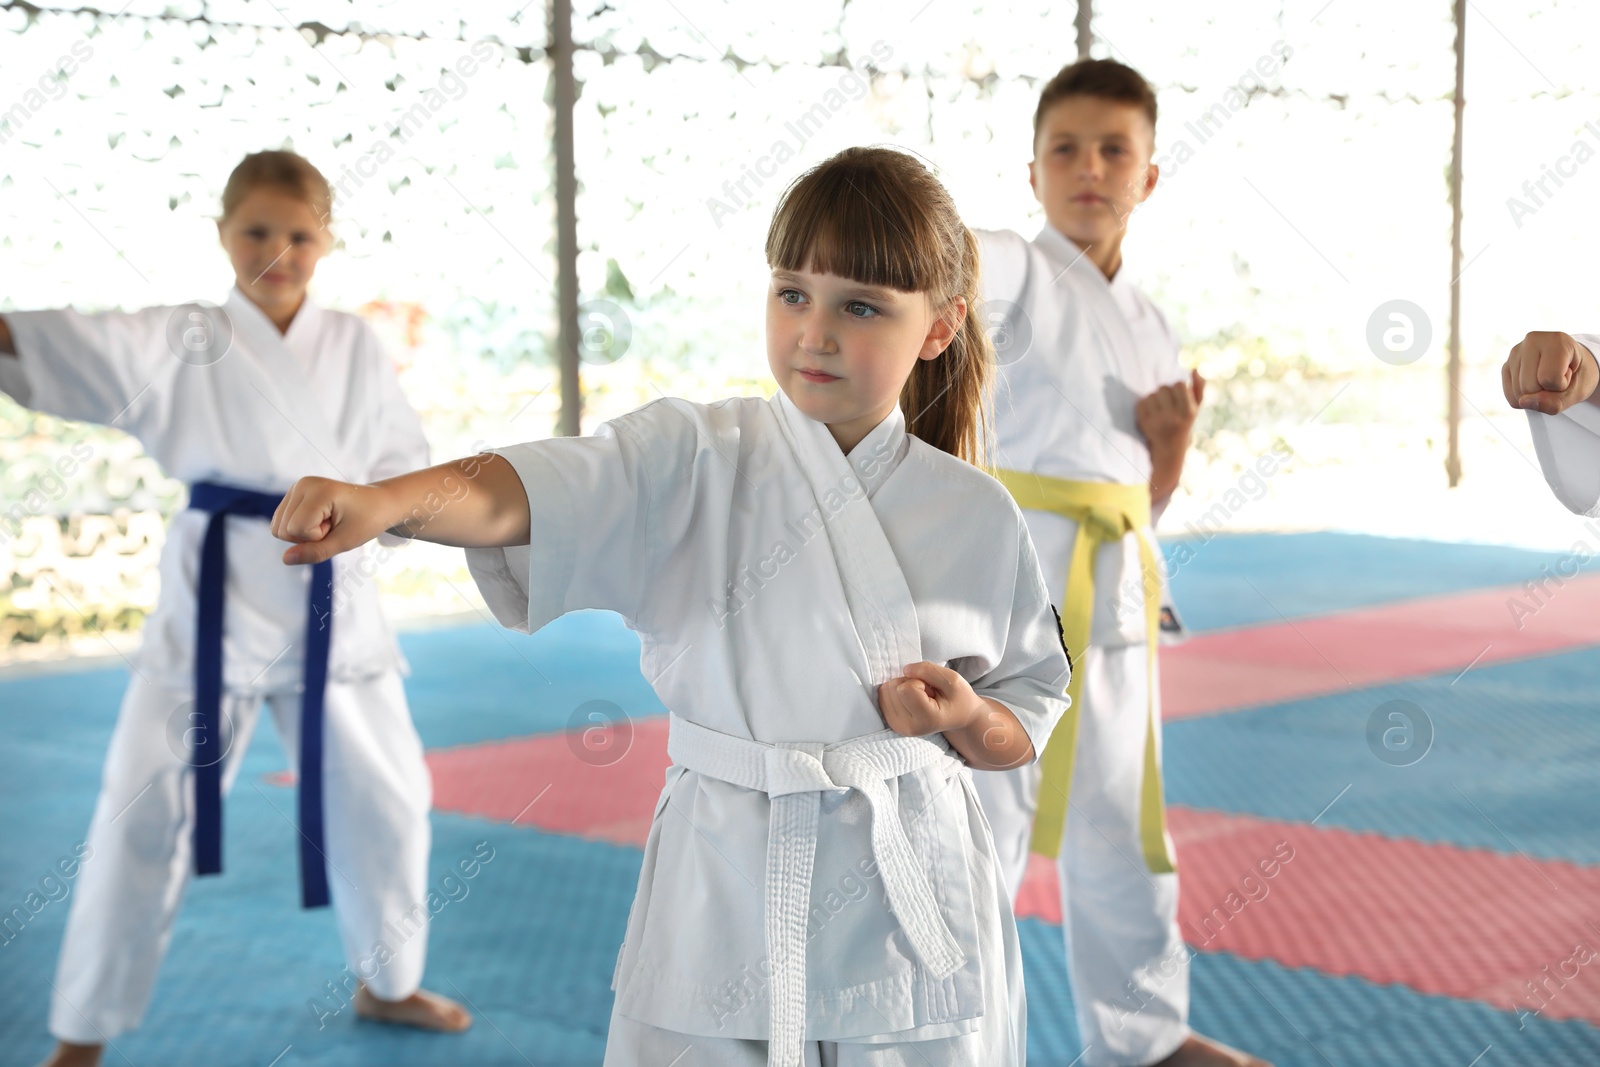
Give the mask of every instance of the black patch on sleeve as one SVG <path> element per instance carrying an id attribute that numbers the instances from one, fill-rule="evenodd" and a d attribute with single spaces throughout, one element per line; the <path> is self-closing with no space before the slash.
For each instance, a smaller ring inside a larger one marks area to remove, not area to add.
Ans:
<path id="1" fill-rule="evenodd" d="M 1057 624 L 1058 637 L 1060 641 L 1063 651 L 1066 655 L 1069 662 L 1069 666 L 1075 669 L 1075 665 L 1072 655 L 1065 642 L 1064 632 L 1060 615 L 1056 608 L 1052 603 L 1051 608 Z"/>

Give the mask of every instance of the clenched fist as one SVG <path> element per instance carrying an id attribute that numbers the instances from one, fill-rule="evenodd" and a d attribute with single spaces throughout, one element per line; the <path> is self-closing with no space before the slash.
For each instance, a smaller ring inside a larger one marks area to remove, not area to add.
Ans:
<path id="1" fill-rule="evenodd" d="M 303 477 L 296 482 L 280 503 L 271 521 L 271 532 L 275 538 L 295 543 L 282 554 L 286 565 L 317 563 L 370 541 L 388 528 L 394 519 L 384 517 L 391 508 L 385 506 L 383 491 L 375 486 L 357 485 L 319 477 Z"/>
<path id="2" fill-rule="evenodd" d="M 904 675 L 886 682 L 879 686 L 879 707 L 886 724 L 894 731 L 905 736 L 922 736 L 969 727 L 986 709 L 985 701 L 973 691 L 965 678 L 952 669 L 924 661 L 906 667 Z"/>
<path id="3" fill-rule="evenodd" d="M 1136 424 L 1154 451 L 1162 450 L 1185 450 L 1204 395 L 1206 382 L 1195 369 L 1189 382 L 1179 382 L 1163 386 L 1137 401 L 1135 407 Z"/>
<path id="4" fill-rule="evenodd" d="M 952 669 L 925 661 L 905 666 L 903 675 L 883 683 L 878 689 L 879 708 L 887 727 L 904 736 L 926 736 L 940 732 L 970 766 L 990 770 L 1005 770 L 1034 758 L 1033 744 L 1011 710 L 999 702 L 978 695 L 964 677 Z"/>
<path id="5" fill-rule="evenodd" d="M 1514 347 L 1502 369 L 1502 385 L 1508 403 L 1513 407 L 1554 415 L 1590 398 L 1600 381 L 1600 368 L 1593 354 L 1568 334 L 1556 332 L 1531 332 Z"/>

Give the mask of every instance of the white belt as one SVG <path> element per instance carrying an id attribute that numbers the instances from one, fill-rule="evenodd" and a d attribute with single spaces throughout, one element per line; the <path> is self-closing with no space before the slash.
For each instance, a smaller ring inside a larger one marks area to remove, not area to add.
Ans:
<path id="1" fill-rule="evenodd" d="M 766 869 L 765 921 L 770 973 L 769 1066 L 801 1067 L 806 1017 L 806 935 L 822 791 L 860 790 L 870 805 L 872 850 L 893 911 L 919 960 L 941 980 L 961 967 L 966 958 L 941 915 L 926 874 L 918 868 L 887 781 L 954 756 L 944 747 L 926 738 L 902 736 L 889 730 L 836 743 L 761 743 L 712 730 L 672 714 L 669 721 L 668 754 L 674 763 L 709 777 L 766 793 L 771 799 Z"/>

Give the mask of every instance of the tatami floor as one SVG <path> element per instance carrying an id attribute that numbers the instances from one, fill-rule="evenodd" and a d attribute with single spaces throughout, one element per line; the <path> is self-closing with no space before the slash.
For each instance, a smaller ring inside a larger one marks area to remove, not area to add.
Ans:
<path id="1" fill-rule="evenodd" d="M 1180 922 L 1194 949 L 1192 1024 L 1285 1065 L 1600 1064 L 1600 958 L 1574 966 L 1577 948 L 1600 944 L 1600 575 L 1571 580 L 1518 620 L 1507 603 L 1551 559 L 1521 550 L 1331 534 L 1225 536 L 1189 546 L 1172 585 L 1194 638 L 1163 655 L 1167 789 L 1183 887 Z M 445 902 L 433 924 L 427 985 L 472 1004 L 479 1023 L 460 1037 L 399 1032 L 312 1010 L 344 967 L 329 914 L 297 909 L 291 795 L 277 738 L 261 730 L 228 804 L 227 874 L 191 885 L 149 1016 L 105 1057 L 109 1065 L 599 1064 L 611 1000 L 610 979 L 665 758 L 662 710 L 637 671 L 635 638 L 614 616 L 580 613 L 528 638 L 483 624 L 408 632 L 402 642 L 414 670 L 407 686 L 435 779 L 433 881 Z M 84 835 L 126 671 L 102 667 L 0 674 L 0 909 L 19 908 Z M 1028 974 L 1030 1064 L 1067 1067 L 1081 1051 L 1072 1019 L 1051 867 L 1035 863 L 1018 907 Z M 30 1064 L 47 1050 L 46 1009 L 69 897 L 47 902 L 0 945 L 0 1063 Z M 493 857 L 473 879 L 443 882 L 448 870 L 489 848 Z M 1273 879 L 1242 884 L 1262 857 L 1292 851 Z M 594 712 L 618 724 L 593 734 Z"/>

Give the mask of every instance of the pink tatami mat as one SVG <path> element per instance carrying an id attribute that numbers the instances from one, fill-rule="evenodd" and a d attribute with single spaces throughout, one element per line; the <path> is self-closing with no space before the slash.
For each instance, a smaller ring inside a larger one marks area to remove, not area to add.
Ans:
<path id="1" fill-rule="evenodd" d="M 1559 982 L 1579 941 L 1600 949 L 1600 931 L 1590 925 L 1589 905 L 1600 897 L 1600 869 L 1440 844 L 1174 806 L 1169 813 L 1183 878 L 1179 920 L 1187 942 L 1199 949 L 1407 986 L 1421 992 L 1478 1000 L 1499 1008 L 1540 1005 L 1526 983 L 1546 982 L 1544 1016 L 1600 1022 L 1600 983 Z M 660 717 L 633 722 L 631 744 L 617 746 L 600 761 L 582 748 L 582 735 L 562 733 L 430 752 L 437 809 L 620 845 L 642 847 L 666 766 L 666 721 Z M 1056 871 L 1051 862 L 1035 855 L 1018 901 L 1018 915 L 1060 924 Z M 1580 966 L 1600 966 L 1599 957 Z"/>
<path id="2" fill-rule="evenodd" d="M 1180 871 L 1180 928 L 1187 943 L 1199 952 L 1222 952 L 1386 984 L 1401 984 L 1420 992 L 1480 1001 L 1502 1010 L 1543 1008 L 1542 1016 L 1600 1022 L 1600 982 L 1585 980 L 1600 963 L 1600 930 L 1594 922 L 1594 902 L 1600 899 L 1600 868 L 1322 826 L 1176 807 L 1168 810 Z M 1055 862 L 1034 855 L 1018 899 L 1017 915 L 1060 924 L 1061 906 Z"/>
<path id="3" fill-rule="evenodd" d="M 1500 1010 L 1540 1008 L 1543 1018 L 1600 1021 L 1600 982 L 1571 980 L 1600 966 L 1600 920 L 1591 907 L 1600 897 L 1600 868 L 1338 828 L 1174 806 L 1169 814 L 1182 874 L 1180 920 L 1185 939 L 1199 952 L 1228 954 L 1481 1002 Z M 1509 588 L 1458 594 L 1200 636 L 1163 653 L 1163 698 L 1168 719 L 1205 715 L 1343 690 L 1600 644 L 1600 576 L 1569 580 L 1541 605 L 1524 590 Z M 430 751 L 437 809 L 621 846 L 642 847 L 667 766 L 665 717 L 657 716 L 621 723 L 605 735 L 562 732 Z M 1061 922 L 1055 867 L 1035 856 L 1018 901 L 1019 917 Z M 1535 611 L 1516 622 L 1507 603 L 1513 596 Z"/>
<path id="4" fill-rule="evenodd" d="M 1427 598 L 1327 615 L 1199 635 L 1161 652 L 1163 717 L 1168 721 L 1311 697 L 1331 692 L 1547 654 L 1600 643 L 1600 575 L 1587 575 L 1544 587 L 1547 593 L 1531 594 L 1527 588 L 1506 587 Z M 1518 602 L 1532 612 L 1512 611 Z"/>
<path id="5" fill-rule="evenodd" d="M 619 845 L 643 847 L 668 765 L 666 716 L 658 716 L 622 723 L 600 751 L 584 747 L 585 734 L 577 730 L 429 751 L 426 756 L 434 781 L 434 808 Z"/>

